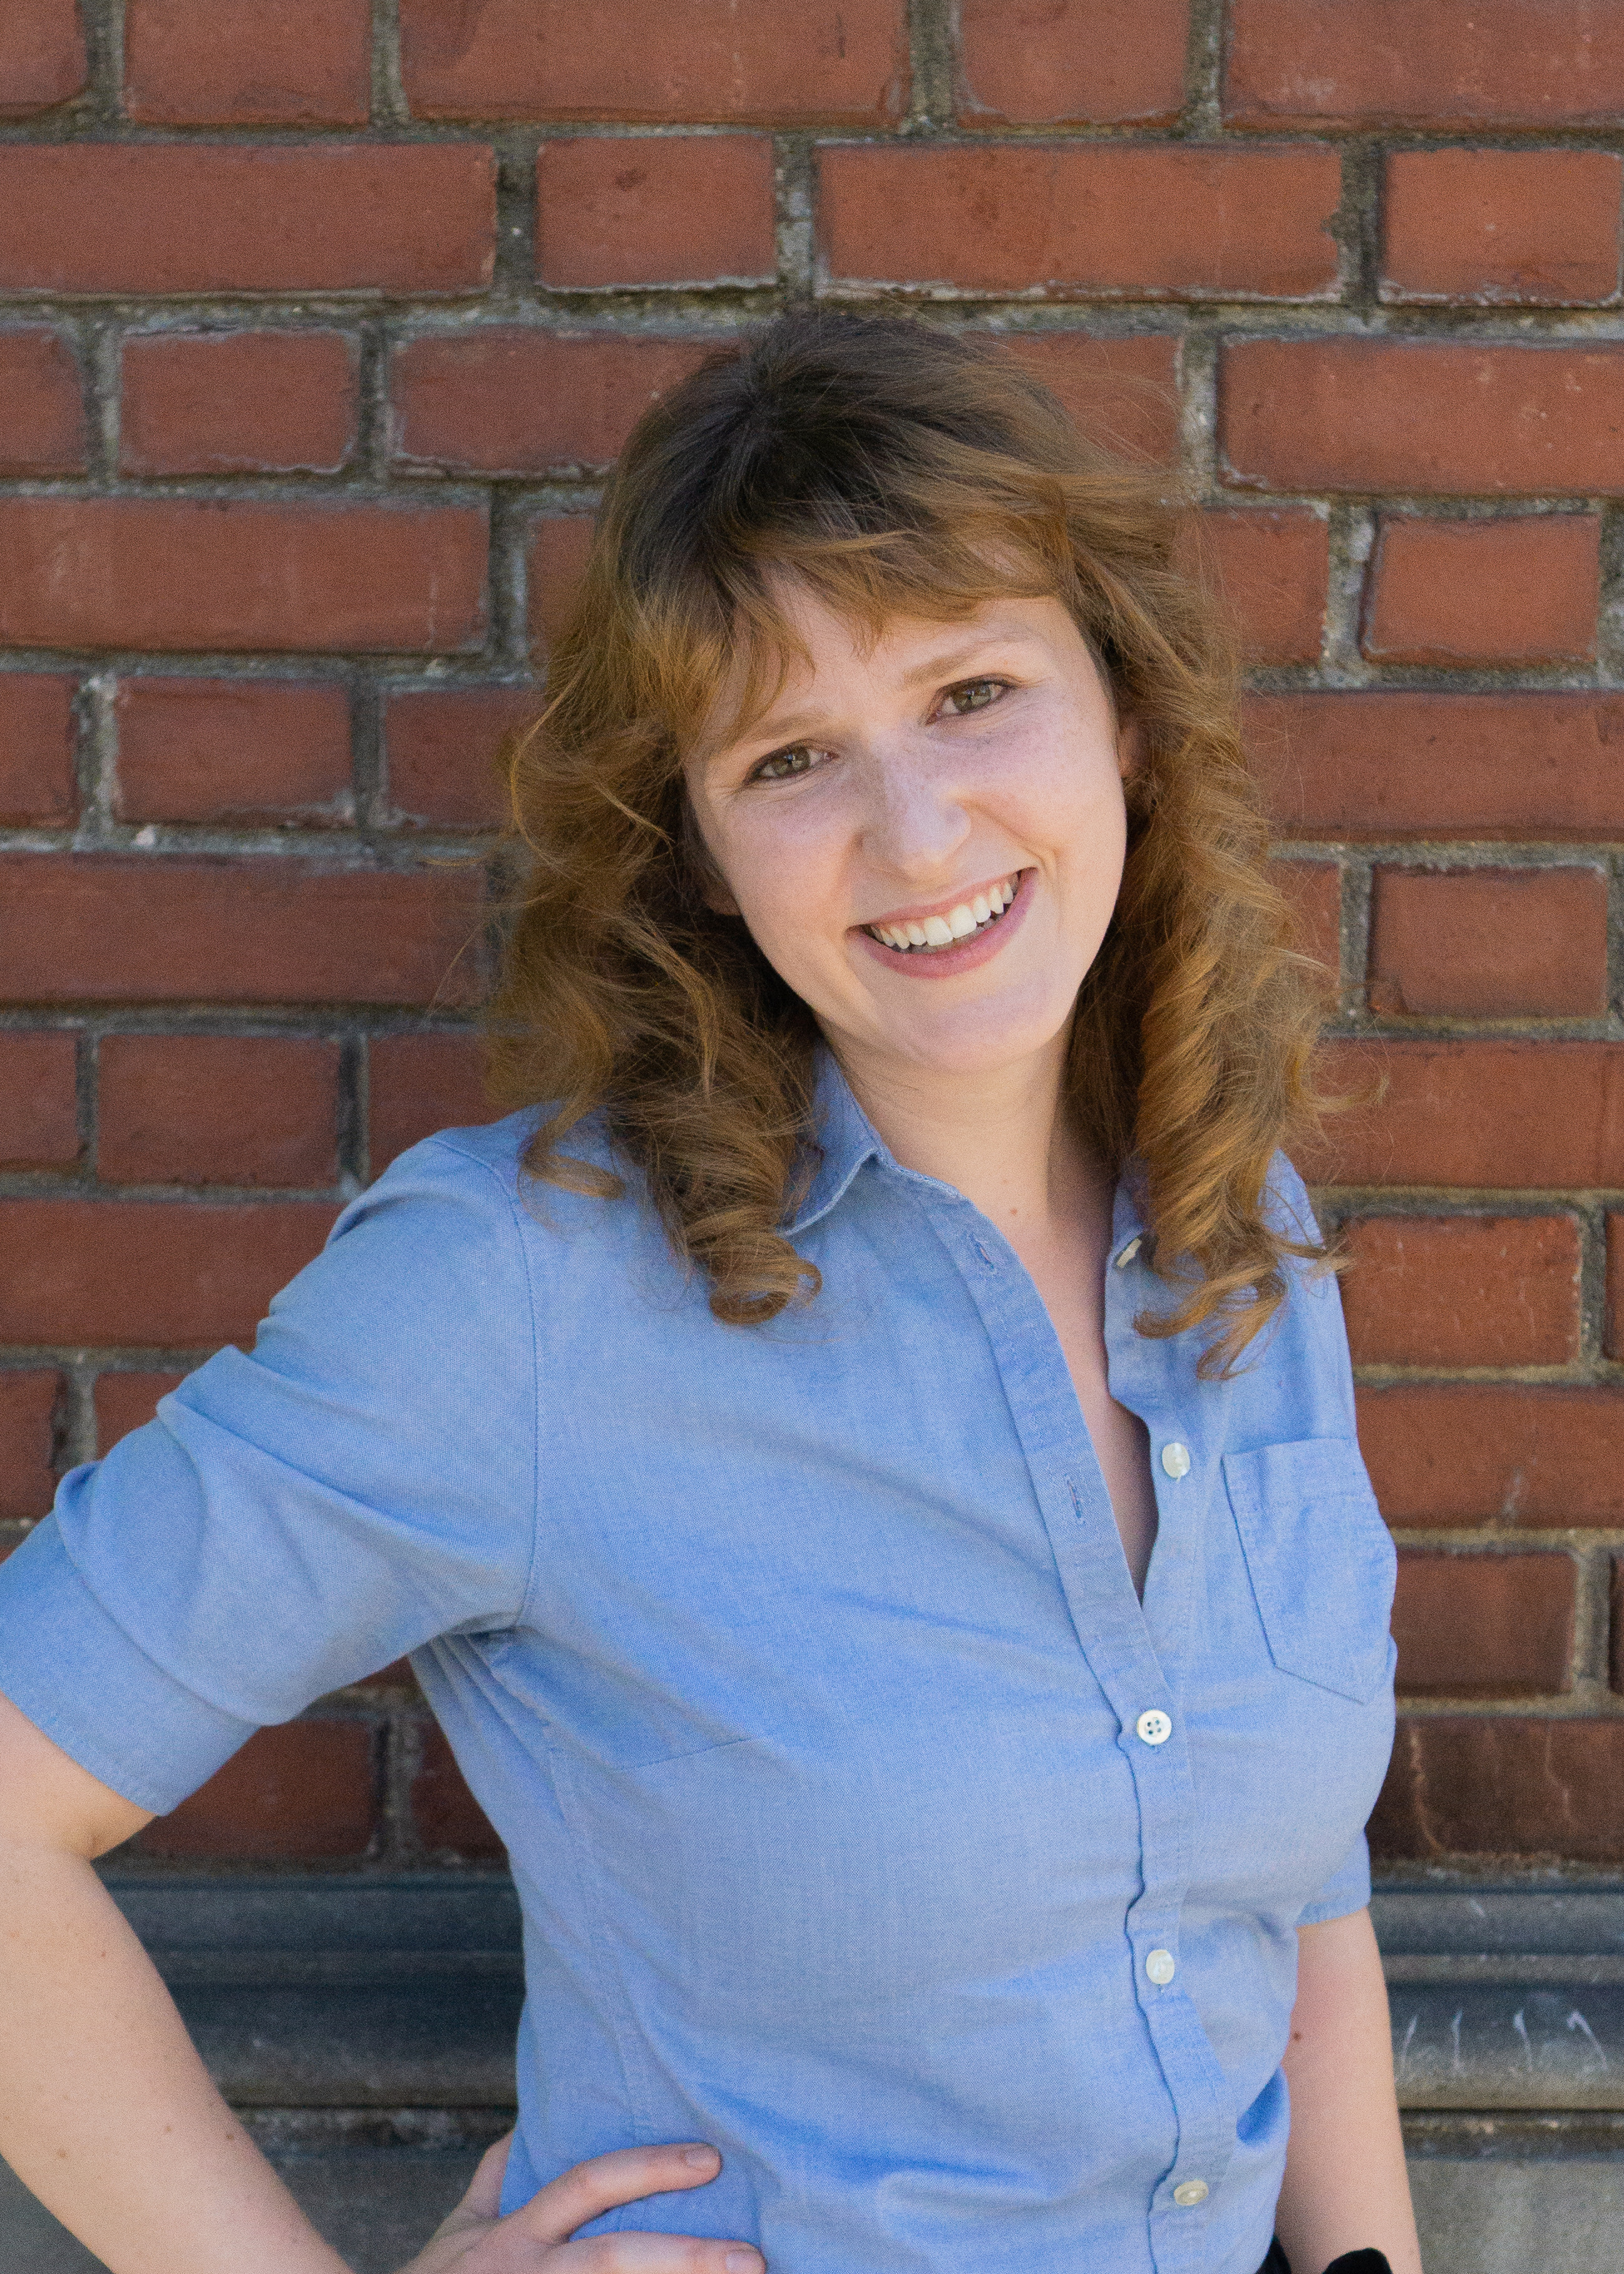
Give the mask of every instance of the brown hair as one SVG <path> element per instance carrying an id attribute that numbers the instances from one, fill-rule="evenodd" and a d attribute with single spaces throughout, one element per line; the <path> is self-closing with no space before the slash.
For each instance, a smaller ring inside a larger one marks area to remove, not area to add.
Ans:
<path id="1" fill-rule="evenodd" d="M 676 1250 L 708 1274 L 714 1314 L 738 1325 L 766 1321 L 819 1282 L 780 1228 L 815 1167 L 812 1016 L 771 970 L 739 919 L 709 907 L 681 764 L 741 651 L 757 698 L 788 638 L 771 599 L 772 574 L 793 574 L 838 611 L 876 629 L 891 614 L 961 617 L 996 591 L 1060 598 L 1090 644 L 1120 709 L 1141 723 L 1144 753 L 1128 780 L 1128 855 L 1116 913 L 1076 1003 L 1068 1088 L 1084 1138 L 1113 1171 L 1137 1156 L 1158 1273 L 1183 1296 L 1169 1315 L 1141 1317 L 1140 1331 L 1162 1336 L 1213 1320 L 1204 1372 L 1226 1370 L 1283 1299 L 1282 1259 L 1324 1253 L 1268 1218 L 1266 1181 L 1274 1152 L 1312 1121 L 1307 1068 L 1319 1020 L 1311 965 L 1291 950 L 1288 910 L 1264 863 L 1266 839 L 1239 741 L 1235 663 L 1221 623 L 1177 558 L 1182 516 L 1162 476 L 1118 460 L 1080 435 L 1050 395 L 997 350 L 906 320 L 811 312 L 776 320 L 738 352 L 712 358 L 639 423 L 609 482 L 575 609 L 550 658 L 546 708 L 509 751 L 514 825 L 529 855 L 488 1037 L 492 1085 L 503 1103 L 545 1106 L 525 1158 L 536 1177 L 610 1197 L 622 1180 L 562 1149 L 573 1128 L 593 1113 L 658 1209 Z"/>

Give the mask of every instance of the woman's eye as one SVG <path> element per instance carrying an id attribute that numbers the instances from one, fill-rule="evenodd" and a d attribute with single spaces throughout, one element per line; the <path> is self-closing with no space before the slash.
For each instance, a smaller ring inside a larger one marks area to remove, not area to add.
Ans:
<path id="1" fill-rule="evenodd" d="M 943 704 L 956 715 L 962 715 L 988 707 L 1004 691 L 1007 683 L 998 679 L 980 679 L 962 683 L 947 690 Z"/>
<path id="2" fill-rule="evenodd" d="M 776 781 L 796 777 L 810 770 L 816 762 L 818 754 L 807 746 L 799 746 L 774 753 L 761 760 L 752 770 L 748 779 L 757 781 Z"/>

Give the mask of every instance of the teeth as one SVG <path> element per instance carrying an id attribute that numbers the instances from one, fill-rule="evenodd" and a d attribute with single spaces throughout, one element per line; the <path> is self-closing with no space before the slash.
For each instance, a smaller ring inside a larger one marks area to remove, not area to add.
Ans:
<path id="1" fill-rule="evenodd" d="M 925 946 L 928 943 L 927 935 L 921 925 L 911 922 L 901 928 L 906 933 L 906 941 L 909 945 L 915 947 Z"/>
<path id="2" fill-rule="evenodd" d="M 899 924 L 869 926 L 872 937 L 900 953 L 924 948 L 940 949 L 969 937 L 999 916 L 1016 897 L 1019 878 L 1004 881 L 983 894 L 977 893 L 970 902 L 958 904 L 944 917 L 938 915 Z"/>
<path id="3" fill-rule="evenodd" d="M 948 922 L 938 915 L 931 915 L 924 920 L 923 927 L 926 945 L 941 947 L 951 944 L 954 935 Z"/>
<path id="4" fill-rule="evenodd" d="M 973 899 L 970 907 L 974 923 L 979 926 L 988 922 L 993 911 L 987 896 L 979 893 Z"/>
<path id="5" fill-rule="evenodd" d="M 959 939 L 971 936 L 976 929 L 976 920 L 967 904 L 959 904 L 951 910 L 945 921 L 953 938 Z"/>

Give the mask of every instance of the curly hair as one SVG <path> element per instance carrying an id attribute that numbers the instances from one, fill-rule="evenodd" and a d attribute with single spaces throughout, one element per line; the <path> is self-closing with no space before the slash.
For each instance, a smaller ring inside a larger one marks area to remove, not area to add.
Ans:
<path id="1" fill-rule="evenodd" d="M 1180 1299 L 1136 1323 L 1158 1337 L 1212 1321 L 1201 1371 L 1226 1373 L 1284 1298 L 1283 1259 L 1326 1254 L 1274 1218 L 1267 1179 L 1275 1150 L 1307 1132 L 1320 1109 L 1307 1074 L 1320 1017 L 1312 964 L 1292 949 L 1290 915 L 1266 863 L 1266 833 L 1240 743 L 1236 663 L 1222 622 L 1182 562 L 1184 516 L 1162 474 L 1118 459 L 1080 434 L 1051 395 L 998 350 L 907 320 L 812 312 L 777 319 L 737 350 L 712 358 L 641 420 L 609 480 L 573 614 L 551 653 L 545 711 L 508 750 L 513 824 L 524 866 L 487 1038 L 492 1089 L 502 1103 L 542 1107 L 524 1163 L 538 1178 L 613 1198 L 625 1179 L 565 1150 L 571 1131 L 591 1114 L 659 1212 L 677 1254 L 703 1270 L 718 1319 L 748 1326 L 816 1294 L 820 1280 L 782 1228 L 817 1164 L 812 1087 L 817 1027 L 735 917 L 710 907 L 682 765 L 733 668 L 746 667 L 746 709 L 770 697 L 793 642 L 774 602 L 774 578 L 794 577 L 838 613 L 876 629 L 893 614 L 960 619 L 996 592 L 1058 598 L 1083 634 L 1121 713 L 1139 722 L 1143 756 L 1129 777 L 1126 867 L 1112 921 L 1075 1004 L 1066 1081 L 1080 1136 L 1114 1173 L 1133 1162 L 1154 1242 L 1154 1268 Z"/>

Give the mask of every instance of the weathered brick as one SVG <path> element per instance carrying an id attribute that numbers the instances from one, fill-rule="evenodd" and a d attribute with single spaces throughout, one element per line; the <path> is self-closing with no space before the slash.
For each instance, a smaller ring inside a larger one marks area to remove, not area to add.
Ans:
<path id="1" fill-rule="evenodd" d="M 0 1339 L 26 1344 L 199 1348 L 251 1337 L 271 1297 L 318 1252 L 336 1213 L 335 1207 L 311 1201 L 253 1201 L 214 1205 L 165 1201 L 28 1198 L 0 1201 Z"/>
<path id="2" fill-rule="evenodd" d="M 98 1455 L 105 1454 L 121 1437 L 153 1419 L 158 1402 L 184 1378 L 181 1374 L 170 1371 L 108 1369 L 98 1374 L 93 1388 Z"/>
<path id="3" fill-rule="evenodd" d="M 1538 345 L 1347 338 L 1235 343 L 1222 352 L 1220 421 L 1223 478 L 1245 488 L 1315 492 L 1418 492 L 1440 494 L 1599 494 L 1624 492 L 1624 423 L 1616 413 L 1624 375 L 1624 349 L 1609 343 Z"/>
<path id="4" fill-rule="evenodd" d="M 1256 127 L 1402 122 L 1432 126 L 1614 124 L 1624 102 L 1624 18 L 1588 0 L 1541 0 L 1535 12 L 1525 0 L 1476 0 L 1469 12 L 1449 0 L 1232 0 L 1223 108 L 1230 123 Z"/>
<path id="5" fill-rule="evenodd" d="M 169 651 L 224 650 L 449 651 L 477 644 L 484 631 L 487 523 L 481 508 L 328 501 L 312 504 L 252 499 L 25 496 L 0 500 L 0 642 L 20 647 L 134 647 Z"/>
<path id="6" fill-rule="evenodd" d="M 1576 1572 L 1571 1558 L 1561 1554 L 1459 1555 L 1408 1552 L 1400 1556 L 1392 1630 L 1398 1647 L 1397 1687 L 1401 1697 L 1507 1698 L 1557 1695 L 1571 1689 Z"/>
<path id="7" fill-rule="evenodd" d="M 78 471 L 85 466 L 86 433 L 80 367 L 70 344 L 59 331 L 43 325 L 0 329 L 0 473 L 26 475 Z"/>
<path id="8" fill-rule="evenodd" d="M 63 1375 L 54 1369 L 0 1370 L 0 1519 L 15 1522 L 41 1517 L 49 1512 L 55 1495 L 56 1441 L 65 1389 Z"/>
<path id="9" fill-rule="evenodd" d="M 431 117 L 572 119 L 799 125 L 891 124 L 903 115 L 908 97 L 906 0 L 870 0 L 856 10 L 833 0 L 757 0 L 745 11 L 733 0 L 685 0 L 681 7 L 649 9 L 642 0 L 482 0 L 477 8 L 449 8 L 443 0 L 403 0 L 400 11 L 402 64 L 409 102 L 416 115 Z"/>
<path id="10" fill-rule="evenodd" d="M 1380 868 L 1375 873 L 1372 915 L 1370 1003 L 1381 1014 L 1481 1017 L 1585 1017 L 1605 1013 L 1607 1001 L 1607 879 L 1599 869 L 1474 870 L 1443 875 L 1410 869 Z"/>
<path id="11" fill-rule="evenodd" d="M 1610 695 L 1522 693 L 1465 696 L 1386 691 L 1254 697 L 1246 704 L 1249 748 L 1273 817 L 1282 834 L 1301 837 L 1559 838 L 1582 840 L 1624 836 L 1624 777 L 1616 755 L 1624 734 L 1624 699 Z"/>
<path id="12" fill-rule="evenodd" d="M 1267 150 L 1105 143 L 1049 147 L 1020 143 L 988 147 L 883 144 L 825 147 L 819 157 L 820 248 L 828 277 L 847 287 L 877 283 L 908 290 L 1095 296 L 1323 298 L 1335 295 L 1338 251 L 1326 227 L 1341 200 L 1340 156 L 1332 147 L 1298 145 Z"/>
<path id="13" fill-rule="evenodd" d="M 1383 516 L 1370 572 L 1361 641 L 1362 651 L 1373 660 L 1449 666 L 1479 662 L 1504 665 L 1592 659 L 1596 651 L 1599 581 L 1599 517 L 1586 513 L 1480 520 L 1443 520 L 1420 516 Z"/>
<path id="14" fill-rule="evenodd" d="M 320 1187 L 332 1185 L 335 1178 L 339 1046 L 331 1041 L 299 1036 L 144 1035 L 124 1034 L 104 1036 L 98 1050 L 98 1172 L 103 1180 L 118 1183 Z"/>
<path id="15" fill-rule="evenodd" d="M 360 1857 L 371 1846 L 380 1811 L 373 1728 L 366 1721 L 325 1719 L 299 1721 L 259 1729 L 228 1763 L 174 1811 L 152 1822 L 139 1836 L 139 1849 L 144 1855 L 185 1861 L 299 1862 Z"/>
<path id="16" fill-rule="evenodd" d="M 1387 1783 L 1370 1826 L 1372 1852 L 1381 1858 L 1433 1861 L 1452 1857 L 1550 1858 L 1587 1864 L 1624 1862 L 1624 1721 L 1505 1715 L 1429 1715 L 1402 1718 Z"/>
<path id="17" fill-rule="evenodd" d="M 585 516 L 545 516 L 533 523 L 528 553 L 529 626 L 532 645 L 538 658 L 545 655 L 568 621 L 590 547 L 593 523 Z"/>
<path id="18" fill-rule="evenodd" d="M 243 471 L 337 471 L 348 463 L 356 443 L 358 412 L 358 355 L 354 341 L 339 333 L 263 331 L 137 335 L 124 344 L 119 457 L 123 471 L 139 475 Z"/>
<path id="19" fill-rule="evenodd" d="M 1183 107 L 1185 55 L 1189 33 L 1189 0 L 960 0 L 956 109 L 960 124 L 976 129 L 1003 124 L 1148 124 L 1171 120 Z"/>
<path id="20" fill-rule="evenodd" d="M 1624 1394 L 1613 1389 L 1532 1387 L 1498 1382 L 1365 1388 L 1358 1395 L 1359 1442 L 1384 1515 L 1390 1524 L 1447 1527 L 1494 1525 L 1534 1529 L 1624 1525 L 1624 1467 L 1617 1456 L 1624 1424 Z"/>
<path id="21" fill-rule="evenodd" d="M 1624 1357 L 1624 1216 L 1609 1212 L 1606 1221 L 1606 1305 L 1605 1348 L 1609 1357 Z"/>
<path id="22" fill-rule="evenodd" d="M 1321 516 L 1303 508 L 1210 511 L 1191 518 L 1189 525 L 1190 560 L 1225 606 L 1241 637 L 1246 659 L 1259 665 L 1319 660 L 1328 584 L 1328 524 Z"/>
<path id="23" fill-rule="evenodd" d="M 1621 162 L 1614 153 L 1575 150 L 1519 151 L 1447 149 L 1392 153 L 1387 156 L 1383 201 L 1384 237 L 1380 297 L 1390 302 L 1462 301 L 1552 305 L 1598 304 L 1613 298 L 1619 290 Z"/>
<path id="24" fill-rule="evenodd" d="M 409 820 L 451 829 L 490 829 L 507 818 L 508 799 L 496 762 L 506 735 L 537 717 L 543 699 L 535 688 L 474 687 L 415 690 L 390 695 L 384 709 L 389 803 Z"/>
<path id="25" fill-rule="evenodd" d="M 500 474 L 537 474 L 602 466 L 611 463 L 642 412 L 693 370 L 716 343 L 626 336 L 564 337 L 531 329 L 491 328 L 457 337 L 425 336 L 406 343 L 395 359 L 393 406 L 395 455 L 404 464 Z"/>
<path id="26" fill-rule="evenodd" d="M 447 1742 L 439 1726 L 425 1719 L 421 1724 L 421 1761 L 412 1782 L 410 1801 L 413 1826 L 423 1847 L 442 1860 L 504 1862 L 506 1851 L 484 1811 L 467 1786 Z"/>
<path id="27" fill-rule="evenodd" d="M 210 823 L 278 818 L 339 823 L 352 817 L 350 700 L 342 684 L 146 676 L 121 680 L 115 702 L 117 733 L 117 814 L 123 820 Z"/>
<path id="28" fill-rule="evenodd" d="M 0 290 L 72 295 L 312 292 L 437 295 L 483 290 L 492 275 L 495 218 L 492 153 L 472 144 L 264 145 L 74 143 L 0 147 Z"/>
<path id="29" fill-rule="evenodd" d="M 1624 1044 L 1577 1042 L 1405 1041 L 1380 1043 L 1331 1043 L 1321 1050 L 1321 1077 L 1328 1088 L 1361 1089 L 1378 1071 L 1387 1086 L 1381 1102 L 1332 1117 L 1322 1139 L 1299 1151 L 1299 1163 L 1313 1180 L 1340 1184 L 1504 1189 L 1582 1189 L 1624 1186 Z"/>
<path id="30" fill-rule="evenodd" d="M 71 824 L 78 815 L 79 801 L 76 774 L 73 706 L 76 681 L 62 674 L 0 672 L 0 822 L 9 825 L 45 825 Z"/>
<path id="31" fill-rule="evenodd" d="M 68 101 L 85 88 L 89 75 L 83 26 L 76 0 L 9 0 L 0 16 L 0 117 L 20 117 Z"/>
<path id="32" fill-rule="evenodd" d="M 1343 1224 L 1343 1239 L 1354 1266 L 1342 1283 L 1351 1351 L 1357 1364 L 1442 1367 L 1559 1366 L 1577 1358 L 1580 1336 L 1580 1247 L 1576 1224 L 1571 1216 L 1369 1217 Z"/>
<path id="33" fill-rule="evenodd" d="M 1609 1651 L 1609 1685 L 1615 1694 L 1624 1694 L 1624 1557 L 1615 1556 L 1612 1560 L 1610 1592 Z"/>
<path id="34" fill-rule="evenodd" d="M 1272 879 L 1285 892 L 1297 922 L 1298 946 L 1324 967 L 1328 985 L 1334 992 L 1340 969 L 1341 872 L 1335 862 L 1306 862 L 1277 860 L 1271 864 Z"/>
<path id="35" fill-rule="evenodd" d="M 281 0 L 272 8 L 259 0 L 127 0 L 124 20 L 124 102 L 129 117 L 147 123 L 230 125 L 259 123 L 336 124 L 365 123 L 371 105 L 371 11 L 369 0 Z"/>
<path id="36" fill-rule="evenodd" d="M 17 1002 L 188 1000 L 226 1002 L 462 1004 L 476 998 L 482 984 L 480 880 L 473 870 L 440 868 L 411 873 L 327 870 L 289 860 L 15 854 L 0 856 L 0 998 Z"/>
<path id="37" fill-rule="evenodd" d="M 79 1155 L 77 1099 L 77 1037 L 66 1031 L 21 1032 L 8 1030 L 0 1034 L 0 1164 L 9 1169 L 62 1169 L 72 1166 Z"/>
<path id="38" fill-rule="evenodd" d="M 536 266 L 538 280 L 553 289 L 771 282 L 776 270 L 772 145 L 768 137 L 754 135 L 684 137 L 664 135 L 633 138 L 584 136 L 544 141 L 538 154 Z"/>
<path id="39" fill-rule="evenodd" d="M 1120 337 L 1093 337 L 1073 333 L 1048 331 L 1003 336 L 998 344 L 1053 394 L 1080 430 L 1101 443 L 1132 456 L 1164 464 L 1176 463 L 1180 450 L 1177 414 L 1178 342 L 1173 335 L 1137 334 Z"/>
<path id="40" fill-rule="evenodd" d="M 444 1128 L 484 1124 L 492 1118 L 492 1110 L 484 1090 L 479 1039 L 470 1033 L 440 1031 L 377 1036 L 369 1044 L 369 1149 L 371 1171 L 374 1176 L 409 1147 Z"/>

